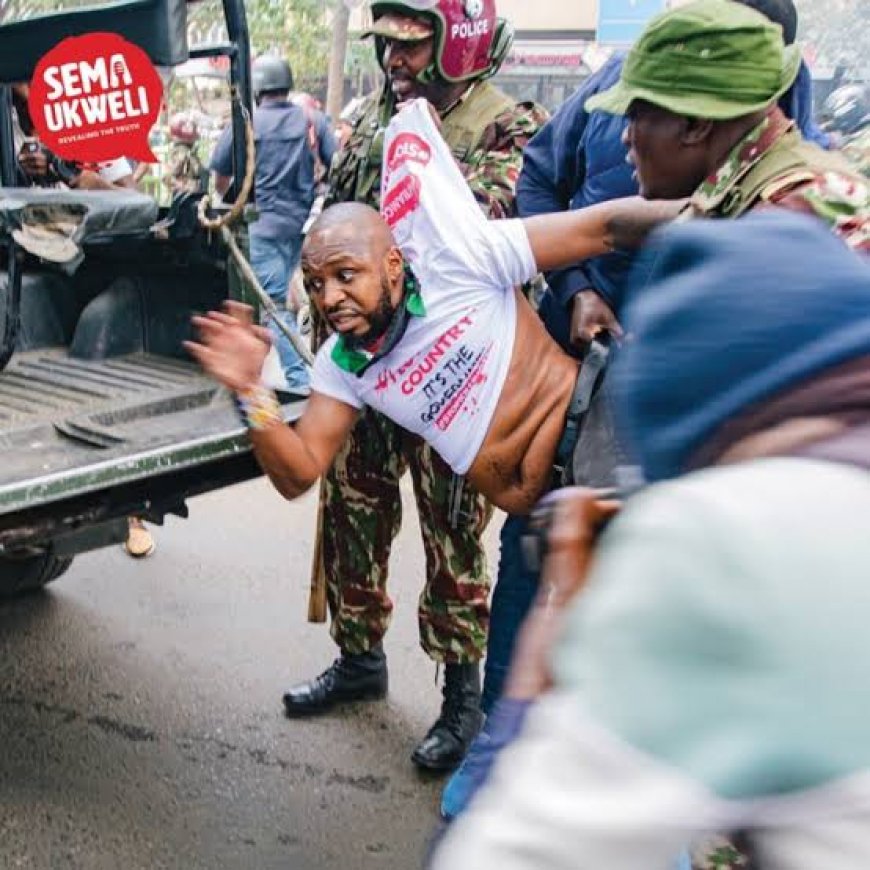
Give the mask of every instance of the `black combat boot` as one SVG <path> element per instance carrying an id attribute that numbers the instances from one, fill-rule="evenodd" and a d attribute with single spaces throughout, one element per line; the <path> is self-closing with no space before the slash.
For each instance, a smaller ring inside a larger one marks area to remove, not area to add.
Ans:
<path id="1" fill-rule="evenodd" d="M 446 664 L 442 706 L 440 716 L 411 756 L 413 762 L 420 767 L 430 770 L 441 771 L 449 770 L 459 764 L 482 724 L 483 717 L 480 711 L 481 690 L 478 663 Z"/>
<path id="2" fill-rule="evenodd" d="M 388 688 L 388 675 L 385 653 L 379 644 L 368 652 L 360 654 L 343 653 L 324 672 L 312 680 L 292 688 L 282 697 L 287 717 L 302 717 L 324 712 L 340 703 L 385 698 Z"/>

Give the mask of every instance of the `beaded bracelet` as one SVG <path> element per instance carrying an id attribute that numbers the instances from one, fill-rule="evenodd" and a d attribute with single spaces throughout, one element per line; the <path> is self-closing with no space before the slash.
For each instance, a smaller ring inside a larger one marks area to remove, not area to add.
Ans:
<path id="1" fill-rule="evenodd" d="M 274 391 L 262 385 L 257 386 L 235 393 L 235 404 L 242 421 L 249 430 L 263 430 L 276 423 L 284 423 L 280 404 Z"/>

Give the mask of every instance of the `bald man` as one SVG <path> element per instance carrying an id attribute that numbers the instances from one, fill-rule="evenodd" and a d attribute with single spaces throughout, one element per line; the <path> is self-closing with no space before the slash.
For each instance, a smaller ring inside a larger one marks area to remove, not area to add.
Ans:
<path id="1" fill-rule="evenodd" d="M 230 302 L 227 311 L 193 319 L 201 340 L 186 347 L 211 375 L 236 394 L 259 463 L 282 495 L 291 500 L 305 492 L 328 468 L 364 405 L 369 405 L 430 443 L 457 474 L 464 475 L 499 508 L 514 514 L 526 514 L 550 486 L 578 376 L 579 365 L 549 337 L 531 306 L 515 288 L 545 271 L 620 248 L 637 246 L 651 228 L 675 216 L 680 206 L 626 198 L 577 211 L 527 219 L 440 225 L 441 238 L 435 239 L 437 280 L 420 287 L 382 216 L 366 206 L 350 202 L 325 210 L 309 233 L 302 254 L 302 270 L 310 299 L 335 332 L 315 358 L 311 396 L 302 417 L 292 427 L 284 425 L 276 397 L 260 383 L 260 374 L 269 346 L 268 331 L 252 324 L 250 308 Z"/>

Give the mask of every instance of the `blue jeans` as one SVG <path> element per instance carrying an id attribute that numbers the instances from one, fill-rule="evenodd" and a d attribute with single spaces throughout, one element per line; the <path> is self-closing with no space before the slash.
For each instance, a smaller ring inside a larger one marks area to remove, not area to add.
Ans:
<path id="1" fill-rule="evenodd" d="M 500 556 L 497 579 L 493 594 L 481 706 L 483 712 L 487 716 L 503 691 L 503 685 L 509 669 L 517 634 L 533 603 L 538 588 L 539 574 L 527 568 L 520 542 L 528 527 L 528 517 L 508 516 L 502 528 L 500 536 Z"/>
<path id="2" fill-rule="evenodd" d="M 298 335 L 298 329 L 295 318 L 286 308 L 289 280 L 300 259 L 302 236 L 288 241 L 262 237 L 251 233 L 250 242 L 251 265 L 263 288 L 282 314 L 282 322 Z M 288 385 L 292 389 L 309 387 L 309 373 L 303 361 L 289 340 L 269 318 L 267 324 L 272 335 Z"/>

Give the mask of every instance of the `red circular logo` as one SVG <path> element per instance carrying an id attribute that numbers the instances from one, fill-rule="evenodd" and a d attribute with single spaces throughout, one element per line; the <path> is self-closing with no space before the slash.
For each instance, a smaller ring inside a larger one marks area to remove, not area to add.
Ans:
<path id="1" fill-rule="evenodd" d="M 148 135 L 159 114 L 163 91 L 160 77 L 144 50 L 116 34 L 103 32 L 65 39 L 43 56 L 36 67 L 30 88 L 30 114 L 40 139 L 49 149 L 62 158 L 83 163 L 99 162 L 125 157 L 147 162 L 157 162 L 148 144 Z"/>

